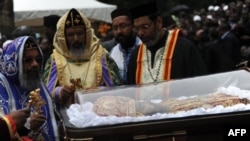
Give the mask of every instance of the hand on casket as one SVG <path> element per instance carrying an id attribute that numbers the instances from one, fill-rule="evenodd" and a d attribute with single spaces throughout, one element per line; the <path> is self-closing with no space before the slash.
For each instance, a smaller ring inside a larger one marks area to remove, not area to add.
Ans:
<path id="1" fill-rule="evenodd" d="M 60 103 L 65 106 L 68 107 L 73 103 L 73 101 L 75 89 L 73 86 L 65 85 L 64 85 L 61 90 L 60 93 Z"/>

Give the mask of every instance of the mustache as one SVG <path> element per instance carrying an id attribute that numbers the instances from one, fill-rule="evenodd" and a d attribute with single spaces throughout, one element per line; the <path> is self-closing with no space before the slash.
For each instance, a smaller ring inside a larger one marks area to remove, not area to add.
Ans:
<path id="1" fill-rule="evenodd" d="M 76 48 L 78 48 L 83 47 L 83 43 L 81 42 L 76 42 L 72 43 L 71 47 Z"/>
<path id="2" fill-rule="evenodd" d="M 40 70 L 37 68 L 30 68 L 32 69 L 28 69 L 27 72 L 35 72 L 39 73 Z"/>
<path id="3" fill-rule="evenodd" d="M 116 38 L 117 42 L 118 41 L 122 39 L 126 38 L 126 36 L 122 34 L 119 34 Z"/>

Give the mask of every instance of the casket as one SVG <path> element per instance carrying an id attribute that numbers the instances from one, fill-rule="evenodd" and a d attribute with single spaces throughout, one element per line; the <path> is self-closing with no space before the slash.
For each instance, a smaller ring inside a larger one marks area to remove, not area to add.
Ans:
<path id="1" fill-rule="evenodd" d="M 110 89 L 106 88 L 101 88 L 97 90 L 85 91 L 75 91 L 75 97 L 76 103 L 68 107 L 61 107 L 59 110 L 63 123 L 65 134 L 65 138 L 69 140 L 115 140 L 119 141 L 126 140 L 150 140 L 164 141 L 169 140 L 210 141 L 212 140 L 221 141 L 228 137 L 228 133 L 229 129 L 241 129 L 249 127 L 250 113 L 250 74 L 246 69 L 228 72 L 183 79 L 159 82 L 142 85 L 125 86 L 121 86 Z"/>

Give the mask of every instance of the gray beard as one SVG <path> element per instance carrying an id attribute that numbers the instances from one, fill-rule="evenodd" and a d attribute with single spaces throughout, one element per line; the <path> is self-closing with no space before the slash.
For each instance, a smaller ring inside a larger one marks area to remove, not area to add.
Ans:
<path id="1" fill-rule="evenodd" d="M 39 88 L 40 84 L 40 76 L 34 77 L 29 77 L 29 75 L 28 75 L 25 73 L 24 73 L 20 83 L 21 87 L 27 90 L 31 91 L 36 89 Z"/>
<path id="2" fill-rule="evenodd" d="M 146 46 L 150 48 L 151 47 L 153 46 L 159 41 L 160 37 L 160 32 L 159 31 L 155 31 L 154 36 L 151 37 L 155 37 L 153 39 L 148 41 L 149 42 L 145 42 Z"/>
<path id="3" fill-rule="evenodd" d="M 83 57 L 83 55 L 86 50 L 85 51 L 85 46 L 78 48 L 74 47 L 70 47 L 70 53 L 71 59 L 77 60 L 81 58 L 82 55 Z"/>

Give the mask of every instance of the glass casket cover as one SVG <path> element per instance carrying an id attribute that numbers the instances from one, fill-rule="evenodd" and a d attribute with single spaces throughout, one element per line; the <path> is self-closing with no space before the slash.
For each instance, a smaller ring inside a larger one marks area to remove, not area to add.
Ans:
<path id="1" fill-rule="evenodd" d="M 110 89 L 102 89 L 87 91 L 75 91 L 75 97 L 76 103 L 72 105 L 64 110 L 67 117 L 67 119 L 72 127 L 79 128 L 93 127 L 106 126 L 142 122 L 148 122 L 158 120 L 163 120 L 202 116 L 209 116 L 239 112 L 248 112 L 250 108 L 250 87 L 249 83 L 250 79 L 249 71 L 243 70 L 229 72 L 216 74 L 176 80 L 167 81 L 142 85 L 122 86 Z"/>

